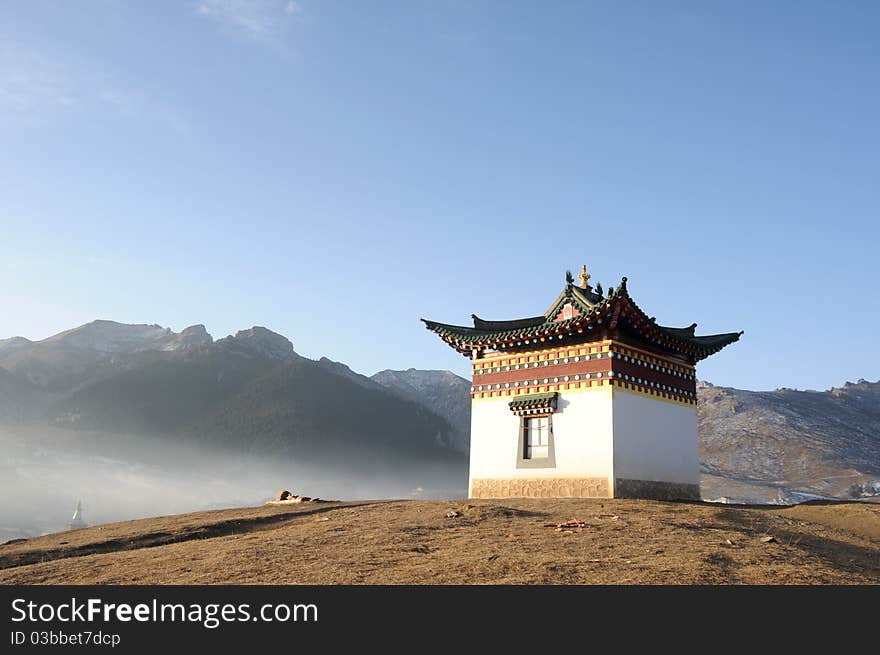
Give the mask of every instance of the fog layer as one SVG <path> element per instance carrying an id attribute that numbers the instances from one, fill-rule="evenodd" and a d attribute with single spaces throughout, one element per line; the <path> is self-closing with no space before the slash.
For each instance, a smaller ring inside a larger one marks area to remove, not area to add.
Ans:
<path id="1" fill-rule="evenodd" d="M 347 499 L 421 497 L 453 497 L 465 494 L 466 471 L 451 471 L 443 465 L 417 470 L 390 462 L 379 468 L 342 460 L 329 466 L 288 459 L 218 453 L 171 441 L 166 438 L 90 432 L 79 432 L 42 427 L 0 426 L 0 542 L 64 530 L 80 500 L 83 507 L 83 518 L 88 525 L 146 517 L 228 507 L 253 506 L 269 500 L 280 487 L 298 494 L 329 499 Z"/>

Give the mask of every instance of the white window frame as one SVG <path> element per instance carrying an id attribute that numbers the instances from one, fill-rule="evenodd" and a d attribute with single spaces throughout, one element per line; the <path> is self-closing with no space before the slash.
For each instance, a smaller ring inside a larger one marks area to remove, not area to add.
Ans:
<path id="1" fill-rule="evenodd" d="M 522 417 L 521 429 L 523 433 L 523 448 L 522 459 L 527 460 L 545 460 L 549 458 L 550 436 L 552 428 L 552 415 L 548 413 L 539 415 L 527 416 Z"/>

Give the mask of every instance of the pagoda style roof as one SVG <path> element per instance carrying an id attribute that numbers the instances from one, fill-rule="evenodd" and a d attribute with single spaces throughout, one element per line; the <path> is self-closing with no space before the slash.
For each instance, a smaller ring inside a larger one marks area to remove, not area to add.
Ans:
<path id="1" fill-rule="evenodd" d="M 537 317 L 500 321 L 490 321 L 482 319 L 472 313 L 472 318 L 474 322 L 474 328 L 487 331 L 510 330 L 537 326 L 543 324 L 547 318 L 543 315 Z"/>
<path id="2" fill-rule="evenodd" d="M 582 275 L 582 287 L 574 285 L 571 275 L 567 273 L 567 285 L 543 316 L 505 321 L 486 321 L 473 314 L 474 327 L 459 326 L 422 319 L 427 328 L 465 356 L 472 357 L 475 350 L 520 350 L 548 346 L 570 340 L 582 340 L 591 333 L 598 335 L 610 330 L 631 335 L 662 350 L 675 352 L 695 362 L 704 359 L 739 339 L 743 332 L 696 336 L 696 324 L 679 328 L 658 325 L 654 317 L 649 317 L 631 298 L 627 289 L 627 278 L 623 277 L 621 283 L 603 296 L 592 289 Z"/>

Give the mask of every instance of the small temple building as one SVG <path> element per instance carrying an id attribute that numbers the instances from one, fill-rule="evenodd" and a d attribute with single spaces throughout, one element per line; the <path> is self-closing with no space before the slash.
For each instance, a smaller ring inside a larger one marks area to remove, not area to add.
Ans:
<path id="1" fill-rule="evenodd" d="M 700 499 L 700 467 L 698 457 L 696 402 L 696 363 L 738 340 L 742 332 L 696 336 L 696 324 L 679 328 L 662 326 L 640 309 L 628 294 L 626 276 L 615 289 L 592 288 L 584 265 L 576 285 L 570 272 L 566 273 L 566 286 L 542 316 L 504 321 L 484 320 L 472 314 L 473 327 L 452 325 L 422 319 L 427 328 L 473 362 L 469 487 L 470 498 L 536 497 L 634 497 L 664 499 Z"/>

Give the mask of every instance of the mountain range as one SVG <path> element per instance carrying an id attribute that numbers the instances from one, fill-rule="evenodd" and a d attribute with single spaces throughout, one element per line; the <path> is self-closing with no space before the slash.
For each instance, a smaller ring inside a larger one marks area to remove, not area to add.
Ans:
<path id="1" fill-rule="evenodd" d="M 704 498 L 724 497 L 753 502 L 791 503 L 815 497 L 856 497 L 880 494 L 880 383 L 861 379 L 827 391 L 780 389 L 772 391 L 750 391 L 714 386 L 705 382 L 698 383 L 698 428 L 700 440 L 700 457 L 703 474 L 702 491 Z"/>
<path id="2" fill-rule="evenodd" d="M 298 355 L 288 338 L 259 326 L 214 341 L 203 325 L 193 325 L 177 333 L 157 325 L 131 325 L 101 319 L 37 342 L 19 337 L 0 340 L 0 424 L 42 426 L 63 431 L 126 435 L 145 442 L 177 443 L 218 452 L 286 458 L 349 476 L 382 475 L 401 496 L 417 487 L 439 495 L 465 495 L 470 413 L 470 382 L 450 372 L 431 370 L 382 371 L 368 378 L 342 364 L 323 357 L 316 361 Z M 880 384 L 862 380 L 825 392 L 789 390 L 755 392 L 698 384 L 698 411 L 704 498 L 743 502 L 791 502 L 817 496 L 867 495 L 880 490 Z"/>
<path id="3" fill-rule="evenodd" d="M 396 454 L 438 450 L 461 454 L 467 452 L 468 410 L 455 412 L 451 406 L 468 397 L 469 383 L 448 372 L 383 372 L 371 379 L 329 359 L 311 360 L 298 355 L 287 337 L 257 326 L 215 341 L 200 324 L 177 333 L 157 325 L 129 325 L 99 320 L 36 342 L 19 337 L 0 341 L 0 419 L 11 421 L 45 421 L 60 428 L 176 436 L 234 450 L 268 449 L 277 455 L 293 450 L 347 447 L 374 451 L 380 443 L 394 448 Z M 441 399 L 440 411 L 429 411 L 418 400 L 414 379 L 408 373 L 426 374 L 424 390 Z"/>

